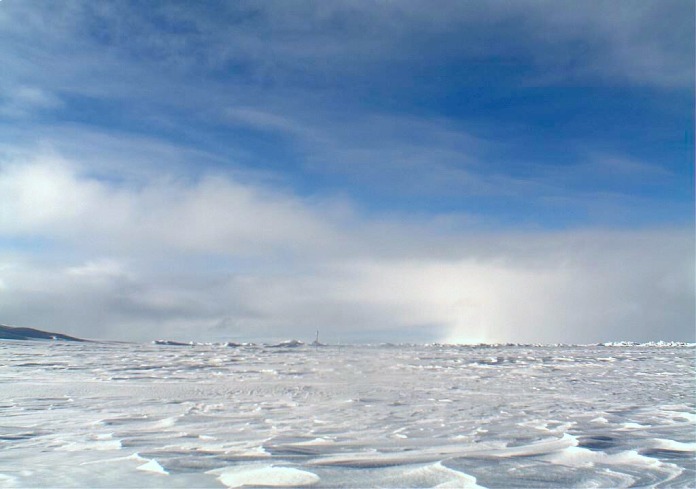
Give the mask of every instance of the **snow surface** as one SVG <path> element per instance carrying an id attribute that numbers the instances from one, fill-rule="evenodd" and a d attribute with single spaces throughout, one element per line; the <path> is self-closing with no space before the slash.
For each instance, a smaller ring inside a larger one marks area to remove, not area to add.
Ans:
<path id="1" fill-rule="evenodd" d="M 461 347 L 441 345 L 312 347 L 306 344 L 288 348 L 258 346 L 198 345 L 187 346 L 7 341 L 0 342 L 0 482 L 1 487 L 539 487 L 694 487 L 696 474 L 696 365 L 693 347 L 667 344 L 642 345 Z"/>

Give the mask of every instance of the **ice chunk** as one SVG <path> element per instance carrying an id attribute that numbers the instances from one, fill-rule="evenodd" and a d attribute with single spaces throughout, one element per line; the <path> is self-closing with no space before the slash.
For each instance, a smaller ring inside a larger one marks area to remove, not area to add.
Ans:
<path id="1" fill-rule="evenodd" d="M 142 471 L 151 472 L 164 475 L 168 475 L 168 473 L 155 459 L 151 459 L 146 463 L 137 467 L 137 469 Z"/>

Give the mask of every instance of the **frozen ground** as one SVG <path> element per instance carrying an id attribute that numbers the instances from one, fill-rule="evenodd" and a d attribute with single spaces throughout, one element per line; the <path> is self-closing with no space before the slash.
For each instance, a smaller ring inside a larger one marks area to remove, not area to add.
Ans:
<path id="1" fill-rule="evenodd" d="M 471 347 L 413 346 L 293 348 L 147 345 L 6 341 L 0 343 L 0 487 L 235 487 L 245 485 L 339 487 L 694 487 L 696 436 L 695 351 L 693 347 L 611 346 L 583 347 Z"/>

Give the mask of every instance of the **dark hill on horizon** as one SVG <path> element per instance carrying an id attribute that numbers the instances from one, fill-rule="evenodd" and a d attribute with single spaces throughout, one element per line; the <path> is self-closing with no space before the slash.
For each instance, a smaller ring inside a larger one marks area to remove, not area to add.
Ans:
<path id="1" fill-rule="evenodd" d="M 84 342 L 89 340 L 82 339 L 59 333 L 49 332 L 27 327 L 15 327 L 0 325 L 0 340 L 54 340 L 63 341 Z"/>

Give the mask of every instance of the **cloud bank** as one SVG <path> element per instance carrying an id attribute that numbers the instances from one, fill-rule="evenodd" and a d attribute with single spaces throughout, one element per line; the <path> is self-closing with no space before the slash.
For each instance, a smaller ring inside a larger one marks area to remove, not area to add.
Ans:
<path id="1" fill-rule="evenodd" d="M 589 342 L 622 339 L 641 341 L 659 339 L 694 340 L 693 234 L 687 229 L 601 230 L 474 233 L 439 227 L 437 223 L 362 214 L 346 201 L 321 203 L 257 183 L 241 182 L 226 174 L 204 175 L 193 180 L 172 174 L 144 177 L 136 188 L 91 176 L 83 163 L 39 154 L 33 161 L 7 161 L 0 168 L 0 233 L 10 243 L 33 239 L 37 248 L 7 247 L 0 257 L 0 306 L 5 321 L 52 329 L 61 326 L 67 333 L 94 338 L 146 340 L 162 337 L 199 340 L 309 338 L 317 328 L 327 341 L 362 341 L 397 340 L 467 342 Z"/>

